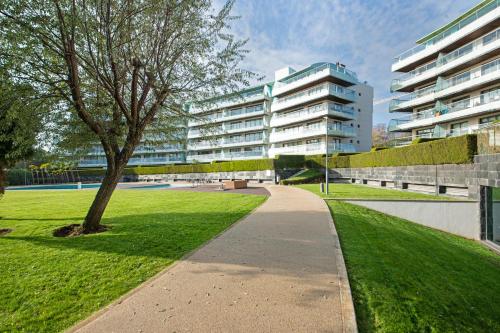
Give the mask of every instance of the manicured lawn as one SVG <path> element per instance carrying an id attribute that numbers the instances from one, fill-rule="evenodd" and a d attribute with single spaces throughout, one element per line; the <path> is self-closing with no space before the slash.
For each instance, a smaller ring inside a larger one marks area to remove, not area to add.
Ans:
<path id="1" fill-rule="evenodd" d="M 406 199 L 439 200 L 453 200 L 452 198 L 427 194 L 410 192 L 404 191 L 380 188 L 370 187 L 365 185 L 347 184 L 339 184 L 330 184 L 329 189 L 330 192 L 328 198 L 353 198 L 374 199 Z M 320 192 L 320 184 L 305 184 L 296 186 L 310 191 L 325 198 L 325 194 Z"/>
<path id="2" fill-rule="evenodd" d="M 146 280 L 186 253 L 198 247 L 247 214 L 266 199 L 262 196 L 216 193 L 201 193 L 155 190 L 120 190 L 115 192 L 103 222 L 113 228 L 109 232 L 72 238 L 55 238 L 50 234 L 55 228 L 72 223 L 80 223 L 94 195 L 95 191 L 79 191 L 38 191 L 8 192 L 0 202 L 0 228 L 11 228 L 15 230 L 0 238 L 0 332 L 56 332 L 67 328 Z"/>
<path id="3" fill-rule="evenodd" d="M 336 201 L 327 202 L 332 210 L 345 259 L 354 300 L 358 323 L 360 332 L 500 332 L 500 256 L 490 251 L 476 242 L 431 229 L 358 206 Z"/>

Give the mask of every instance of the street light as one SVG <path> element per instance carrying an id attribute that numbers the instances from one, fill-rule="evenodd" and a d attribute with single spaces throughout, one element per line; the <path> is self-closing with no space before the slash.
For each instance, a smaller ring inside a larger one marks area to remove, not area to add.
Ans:
<path id="1" fill-rule="evenodd" d="M 324 117 L 326 125 L 325 128 L 325 145 L 326 149 L 325 160 L 325 183 L 326 187 L 325 190 L 325 194 L 328 195 L 329 193 L 329 183 L 328 164 L 328 117 L 326 116 Z"/>

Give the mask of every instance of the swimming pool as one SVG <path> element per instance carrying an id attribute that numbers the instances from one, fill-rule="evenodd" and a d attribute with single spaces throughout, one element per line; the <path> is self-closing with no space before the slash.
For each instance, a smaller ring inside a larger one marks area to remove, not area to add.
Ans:
<path id="1" fill-rule="evenodd" d="M 37 185 L 19 186 L 11 187 L 7 187 L 7 191 L 30 190 L 74 190 L 78 189 L 78 184 L 59 184 Z M 169 184 L 157 183 L 153 184 L 141 183 L 119 183 L 116 189 L 165 189 L 173 187 L 181 187 L 178 185 L 173 186 Z M 100 187 L 102 185 L 99 183 L 93 183 L 91 184 L 81 184 L 81 189 L 95 189 Z"/>

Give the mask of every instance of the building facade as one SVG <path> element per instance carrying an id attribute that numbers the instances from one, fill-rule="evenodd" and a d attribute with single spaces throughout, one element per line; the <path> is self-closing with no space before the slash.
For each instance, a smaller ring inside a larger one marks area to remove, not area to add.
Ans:
<path id="1" fill-rule="evenodd" d="M 300 71 L 296 71 L 289 67 L 276 71 L 272 92 L 273 98 L 271 106 L 271 114 L 269 148 L 270 158 L 279 155 L 304 155 L 325 154 L 328 143 L 328 153 L 367 151 L 371 149 L 371 138 L 373 103 L 373 88 L 364 83 L 359 82 L 357 75 L 340 64 L 322 63 L 316 63 Z"/>
<path id="2" fill-rule="evenodd" d="M 326 142 L 328 142 L 328 153 L 367 151 L 371 149 L 371 138 L 373 103 L 373 88 L 359 81 L 356 74 L 340 64 L 324 63 L 317 63 L 297 72 L 289 67 L 276 71 L 274 81 L 247 89 L 230 96 L 223 96 L 203 105 L 188 105 L 191 117 L 185 129 L 185 140 L 153 146 L 145 144 L 138 148 L 131 159 L 130 165 L 143 165 L 185 163 L 200 163 L 218 161 L 270 158 L 280 155 L 309 155 L 326 153 Z M 104 154 L 97 146 L 94 151 L 80 161 L 80 167 L 106 166 Z"/>
<path id="3" fill-rule="evenodd" d="M 482 127 L 500 119 L 500 0 L 485 0 L 455 20 L 417 41 L 417 46 L 395 57 L 392 66 L 392 71 L 401 74 L 391 83 L 391 91 L 399 94 L 390 102 L 389 111 L 401 114 L 389 122 L 389 131 L 402 133 L 398 140 L 400 144 L 407 144 L 417 138 L 438 138 L 473 133 Z"/>

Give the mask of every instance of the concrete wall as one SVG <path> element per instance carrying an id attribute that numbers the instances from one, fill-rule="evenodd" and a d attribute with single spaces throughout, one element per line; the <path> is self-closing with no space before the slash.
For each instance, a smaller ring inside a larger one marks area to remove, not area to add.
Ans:
<path id="1" fill-rule="evenodd" d="M 481 230 L 479 214 L 479 203 L 470 201 L 422 201 L 404 200 L 400 201 L 388 200 L 346 200 L 346 202 L 362 206 L 390 215 L 398 217 L 426 226 L 454 234 L 471 239 L 480 240 Z"/>
<path id="2" fill-rule="evenodd" d="M 462 194 L 474 200 L 479 200 L 479 194 L 480 186 L 489 186 L 500 187 L 500 154 L 493 154 L 491 155 L 481 155 L 475 156 L 474 163 L 470 164 L 425 165 L 413 166 L 387 167 L 359 168 L 353 168 L 331 169 L 330 177 L 334 179 L 350 179 L 354 182 L 361 183 L 369 183 L 372 185 L 376 182 L 400 189 L 416 188 L 415 185 L 427 185 L 427 189 L 434 187 L 434 192 L 448 194 Z"/>

